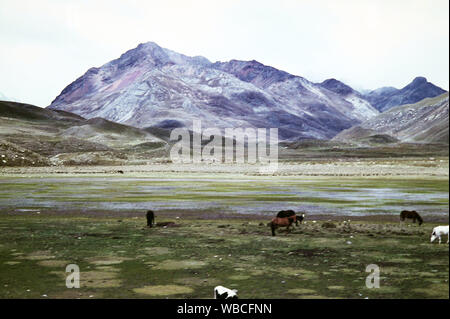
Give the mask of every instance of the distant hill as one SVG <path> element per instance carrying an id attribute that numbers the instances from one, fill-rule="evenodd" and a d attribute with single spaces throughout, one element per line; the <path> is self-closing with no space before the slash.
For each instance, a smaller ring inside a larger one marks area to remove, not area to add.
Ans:
<path id="1" fill-rule="evenodd" d="M 404 142 L 429 143 L 438 143 L 449 144 L 449 94 L 445 93 L 437 97 L 424 99 L 418 103 L 399 106 L 393 108 L 359 125 L 343 131 L 336 136 L 333 140 L 338 141 L 361 141 L 378 140 L 387 143 L 391 143 L 397 140 Z"/>
<path id="2" fill-rule="evenodd" d="M 66 111 L 44 109 L 36 106 L 13 102 L 0 101 L 0 166 L 30 165 L 71 164 L 116 164 L 126 160 L 138 159 L 151 161 L 153 157 L 160 156 L 155 150 L 163 151 L 167 143 L 150 133 L 140 129 L 116 123 L 100 118 L 95 118 L 87 120 L 80 116 Z M 130 149 L 135 151 L 130 153 Z"/>
<path id="3" fill-rule="evenodd" d="M 385 87 L 371 91 L 363 95 L 363 98 L 367 100 L 374 107 L 381 112 L 385 112 L 391 108 L 396 106 L 415 103 L 427 98 L 438 96 L 446 92 L 446 91 L 427 81 L 427 79 L 423 77 L 416 77 L 413 81 L 402 89 L 398 89 L 391 87 Z"/>

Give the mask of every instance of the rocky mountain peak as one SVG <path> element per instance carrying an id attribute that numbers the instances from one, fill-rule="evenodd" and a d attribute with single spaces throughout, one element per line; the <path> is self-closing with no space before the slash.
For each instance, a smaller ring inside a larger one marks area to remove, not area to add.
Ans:
<path id="1" fill-rule="evenodd" d="M 425 77 L 419 76 L 415 78 L 414 79 L 411 83 L 413 85 L 419 85 L 425 83 L 427 83 L 427 79 Z"/>
<path id="2" fill-rule="evenodd" d="M 120 56 L 120 58 L 111 62 L 117 65 L 119 69 L 124 69 L 135 66 L 140 63 L 145 62 L 154 64 L 155 66 L 159 66 L 164 65 L 172 61 L 171 60 L 165 49 L 162 48 L 154 42 L 140 43 L 136 48 L 129 50 Z"/>
<path id="3" fill-rule="evenodd" d="M 347 95 L 352 93 L 356 93 L 357 92 L 347 85 L 333 78 L 325 80 L 319 85 L 329 90 L 341 95 Z"/>
<path id="4" fill-rule="evenodd" d="M 393 107 L 400 105 L 410 104 L 418 102 L 426 98 L 430 98 L 438 96 L 446 92 L 446 91 L 441 88 L 436 86 L 432 83 L 428 82 L 425 77 L 420 76 L 413 79 L 413 81 L 401 89 L 392 88 L 378 89 L 370 92 L 363 97 L 368 100 L 374 107 L 383 112 L 388 110 Z"/>
<path id="5" fill-rule="evenodd" d="M 270 66 L 267 66 L 255 60 L 247 61 L 235 60 L 231 60 L 228 62 L 217 62 L 213 64 L 214 69 L 215 68 L 232 74 L 241 80 L 247 82 L 249 82 L 259 87 L 265 88 L 269 86 L 274 83 L 283 81 L 287 79 L 294 78 L 295 76 L 284 71 L 279 70 Z"/>

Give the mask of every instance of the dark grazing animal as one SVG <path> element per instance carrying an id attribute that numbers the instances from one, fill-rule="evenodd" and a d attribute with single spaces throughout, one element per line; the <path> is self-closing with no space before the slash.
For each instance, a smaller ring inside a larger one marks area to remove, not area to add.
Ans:
<path id="1" fill-rule="evenodd" d="M 277 213 L 276 217 L 282 218 L 294 216 L 297 214 L 292 210 L 282 210 Z"/>
<path id="2" fill-rule="evenodd" d="M 148 210 L 146 214 L 147 224 L 148 227 L 152 227 L 154 223 L 154 212 L 152 210 Z"/>
<path id="3" fill-rule="evenodd" d="M 295 223 L 297 227 L 298 225 L 298 221 L 301 224 L 304 219 L 305 214 L 304 216 L 303 212 L 301 215 L 296 215 L 296 213 L 292 210 L 283 210 L 278 212 L 276 217 L 280 217 L 281 218 L 295 216 Z"/>
<path id="4" fill-rule="evenodd" d="M 412 219 L 414 224 L 416 221 L 417 220 L 419 224 L 419 227 L 423 222 L 423 220 L 419 214 L 415 211 L 411 211 L 403 210 L 405 211 L 401 211 L 400 216 L 401 221 L 404 222 L 406 218 L 407 219 Z"/>
<path id="5" fill-rule="evenodd" d="M 276 217 L 281 217 L 281 218 L 285 217 L 289 217 L 295 215 L 296 213 L 292 210 L 282 210 L 278 212 Z"/>
<path id="6" fill-rule="evenodd" d="M 290 231 L 290 227 L 296 220 L 296 215 L 292 215 L 294 216 L 284 217 L 276 217 L 272 219 L 272 220 L 269 224 L 271 228 L 272 234 L 272 236 L 275 236 L 275 230 L 279 227 L 286 227 L 288 232 Z"/>

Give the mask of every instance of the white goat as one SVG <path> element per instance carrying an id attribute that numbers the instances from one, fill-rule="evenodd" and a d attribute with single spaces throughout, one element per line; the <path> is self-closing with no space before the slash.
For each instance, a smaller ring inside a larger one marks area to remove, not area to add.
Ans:
<path id="1" fill-rule="evenodd" d="M 234 289 L 232 290 L 222 286 L 218 286 L 214 288 L 214 299 L 238 299 L 237 292 L 238 291 Z"/>

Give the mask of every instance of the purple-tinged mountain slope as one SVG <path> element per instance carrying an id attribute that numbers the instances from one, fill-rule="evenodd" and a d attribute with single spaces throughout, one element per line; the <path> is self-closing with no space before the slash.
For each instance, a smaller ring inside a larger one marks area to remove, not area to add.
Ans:
<path id="1" fill-rule="evenodd" d="M 351 128 L 343 131 L 337 135 L 334 139 L 340 141 L 357 141 L 372 136 L 384 135 L 393 137 L 403 142 L 426 143 L 436 143 L 449 144 L 449 96 L 447 92 L 436 97 L 424 99 L 414 104 L 401 105 L 393 108 L 374 117 L 369 120 Z"/>
<path id="2" fill-rule="evenodd" d="M 426 98 L 430 98 L 438 96 L 446 92 L 446 91 L 427 81 L 427 79 L 423 77 L 416 77 L 413 81 L 402 89 L 398 89 L 391 87 L 386 87 L 374 90 L 364 95 L 364 98 L 372 104 L 377 109 L 381 112 L 387 111 L 391 108 L 399 105 L 412 104 L 420 101 Z"/>
<path id="3" fill-rule="evenodd" d="M 162 48 L 154 43 L 148 42 L 128 51 L 118 58 L 98 68 L 91 68 L 81 77 L 65 88 L 49 107 L 51 109 L 60 109 L 72 112 L 87 118 L 101 117 L 112 121 L 142 128 L 149 127 L 191 126 L 194 119 L 201 119 L 203 127 L 278 127 L 281 139 L 317 138 L 329 139 L 341 131 L 377 115 L 378 111 L 362 99 L 351 96 L 343 96 L 321 85 L 262 64 L 255 61 L 235 61 L 213 63 L 202 57 L 190 57 Z"/>

